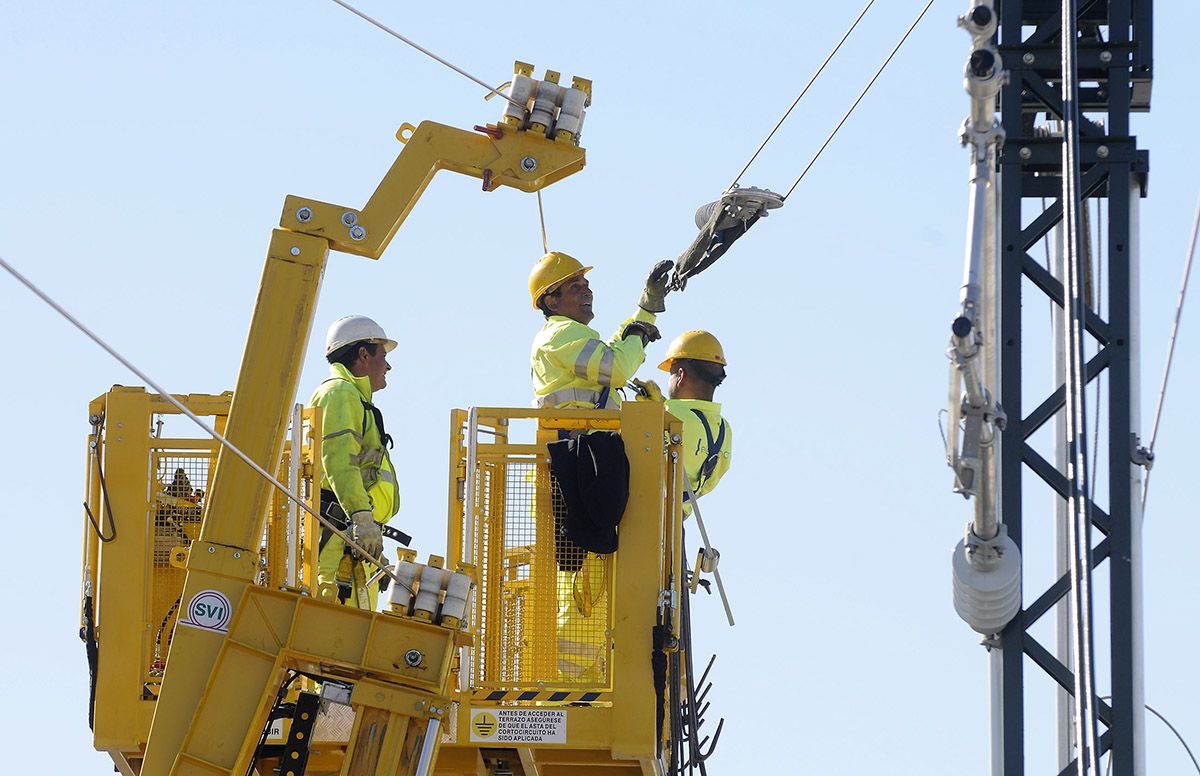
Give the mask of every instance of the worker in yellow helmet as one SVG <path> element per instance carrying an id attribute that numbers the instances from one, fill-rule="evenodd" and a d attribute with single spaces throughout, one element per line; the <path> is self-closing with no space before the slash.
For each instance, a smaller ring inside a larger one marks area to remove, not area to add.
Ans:
<path id="1" fill-rule="evenodd" d="M 711 333 L 701 330 L 692 330 L 679 335 L 670 345 L 659 369 L 670 374 L 668 386 L 669 398 L 665 402 L 667 410 L 683 422 L 684 465 L 692 494 L 697 497 L 712 491 L 730 467 L 733 447 L 731 425 L 721 416 L 721 405 L 713 400 L 715 391 L 725 378 L 726 361 L 721 344 Z M 635 381 L 634 386 L 640 399 L 663 401 L 660 389 L 651 381 Z M 691 507 L 685 501 L 684 512 L 690 515 Z"/>
<path id="2" fill-rule="evenodd" d="M 672 261 L 657 262 L 648 277 L 637 310 L 617 328 L 617 333 L 606 342 L 588 324 L 593 320 L 593 294 L 585 275 L 593 268 L 564 253 L 552 250 L 537 262 L 530 273 L 528 285 L 533 306 L 545 315 L 545 324 L 533 340 L 531 363 L 535 407 L 616 409 L 621 401 L 615 389 L 624 386 L 645 360 L 645 345 L 660 338 L 655 322 L 657 313 L 664 311 Z M 605 581 L 608 559 L 573 548 L 579 554 L 570 570 L 560 566 L 557 576 L 558 675 L 561 680 L 586 686 L 601 684 L 606 674 L 607 655 L 604 617 L 592 613 L 608 611 Z"/>
<path id="3" fill-rule="evenodd" d="M 593 297 L 586 275 L 592 269 L 565 253 L 550 251 L 537 262 L 529 277 L 529 289 L 533 306 L 545 315 L 545 324 L 534 339 L 531 359 L 535 407 L 613 409 L 620 406 L 620 398 L 614 389 L 624 386 L 645 360 L 645 345 L 660 338 L 655 322 L 657 313 L 664 311 L 671 261 L 661 261 L 652 268 L 635 314 L 620 325 L 615 335 L 608 341 L 601 340 L 599 333 L 588 325 L 594 317 L 592 309 Z"/>
<path id="4" fill-rule="evenodd" d="M 381 527 L 399 510 L 400 501 L 395 472 L 388 451 L 392 438 L 385 432 L 382 414 L 372 403 L 373 395 L 387 386 L 386 375 L 391 368 L 386 355 L 397 346 L 374 320 L 363 316 L 348 316 L 335 321 L 328 329 L 325 354 L 331 366 L 331 376 L 318 386 L 309 404 L 323 409 L 321 514 L 346 523 L 349 535 L 377 559 L 383 550 Z M 377 567 L 363 561 L 326 527 L 322 531 L 317 575 L 319 596 L 327 600 L 339 600 L 346 605 L 375 610 L 378 588 L 365 584 Z"/>

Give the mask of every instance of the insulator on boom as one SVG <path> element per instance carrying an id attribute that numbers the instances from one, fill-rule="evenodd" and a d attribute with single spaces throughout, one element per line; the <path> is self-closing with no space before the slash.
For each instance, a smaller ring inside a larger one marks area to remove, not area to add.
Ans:
<path id="1" fill-rule="evenodd" d="M 563 90 L 560 109 L 555 127 L 557 132 L 567 132 L 577 137 L 580 133 L 582 127 L 586 97 L 585 93 L 577 87 Z"/>
<path id="2" fill-rule="evenodd" d="M 547 136 L 551 136 L 557 107 L 562 98 L 563 89 L 559 85 L 549 81 L 545 80 L 539 82 L 533 108 L 530 115 L 530 124 L 544 126 Z"/>
<path id="3" fill-rule="evenodd" d="M 505 117 L 513 119 L 518 125 L 523 126 L 528 114 L 528 104 L 536 88 L 536 81 L 526 75 L 516 74 L 513 79 L 509 94 L 512 102 L 505 102 Z M 525 107 L 521 108 L 513 104 L 513 102 Z"/>

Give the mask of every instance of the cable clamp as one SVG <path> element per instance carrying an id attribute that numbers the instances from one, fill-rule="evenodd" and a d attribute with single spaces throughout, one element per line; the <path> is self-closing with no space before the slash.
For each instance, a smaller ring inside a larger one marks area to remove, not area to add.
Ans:
<path id="1" fill-rule="evenodd" d="M 1131 461 L 1136 465 L 1144 467 L 1148 472 L 1152 469 L 1155 458 L 1154 452 L 1148 448 L 1140 444 L 1140 440 L 1136 434 L 1130 433 Z"/>

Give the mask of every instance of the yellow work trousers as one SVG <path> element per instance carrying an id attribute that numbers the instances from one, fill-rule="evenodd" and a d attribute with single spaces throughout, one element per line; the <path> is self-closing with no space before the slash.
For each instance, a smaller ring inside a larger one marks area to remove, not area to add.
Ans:
<path id="1" fill-rule="evenodd" d="M 598 688 L 607 684 L 607 663 L 609 639 L 608 628 L 609 599 L 607 593 L 607 577 L 608 557 L 589 553 L 578 571 L 558 571 L 557 584 L 557 598 L 558 674 L 561 681 Z"/>

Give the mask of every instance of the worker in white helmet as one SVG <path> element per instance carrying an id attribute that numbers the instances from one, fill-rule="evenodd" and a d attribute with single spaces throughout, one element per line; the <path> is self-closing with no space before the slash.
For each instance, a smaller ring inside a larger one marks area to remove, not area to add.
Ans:
<path id="1" fill-rule="evenodd" d="M 670 374 L 668 388 L 670 398 L 665 401 L 666 409 L 683 422 L 683 462 L 692 494 L 697 497 L 712 491 L 730 467 L 732 456 L 732 429 L 721 413 L 721 405 L 713 400 L 716 388 L 725 380 L 727 363 L 720 342 L 711 333 L 701 330 L 692 330 L 679 335 L 670 345 L 664 359 L 657 368 Z M 663 401 L 661 390 L 653 381 L 633 380 L 632 385 L 638 393 L 638 399 Z M 685 500 L 684 513 L 690 515 L 691 507 Z"/>
<path id="2" fill-rule="evenodd" d="M 392 438 L 385 431 L 382 414 L 372 402 L 374 394 L 387 386 L 388 355 L 397 345 L 374 320 L 363 316 L 347 316 L 333 322 L 327 333 L 325 355 L 331 366 L 331 376 L 319 385 L 309 404 L 323 409 L 321 504 L 323 514 L 346 523 L 350 536 L 377 559 L 383 550 L 381 527 L 399 510 L 400 500 L 395 471 L 388 453 Z M 379 589 L 365 584 L 376 569 L 363 561 L 328 529 L 323 529 L 317 574 L 319 595 L 354 607 L 375 610 Z"/>
<path id="3" fill-rule="evenodd" d="M 621 401 L 615 389 L 624 386 L 645 360 L 645 345 L 660 338 L 655 322 L 657 313 L 664 311 L 671 261 L 662 261 L 655 265 L 648 278 L 636 313 L 619 326 L 615 335 L 606 342 L 588 325 L 594 317 L 592 309 L 593 295 L 585 275 L 593 268 L 564 253 L 552 250 L 537 262 L 529 277 L 529 289 L 533 306 L 545 315 L 545 324 L 534 339 L 531 358 L 535 407 L 616 409 Z"/>

